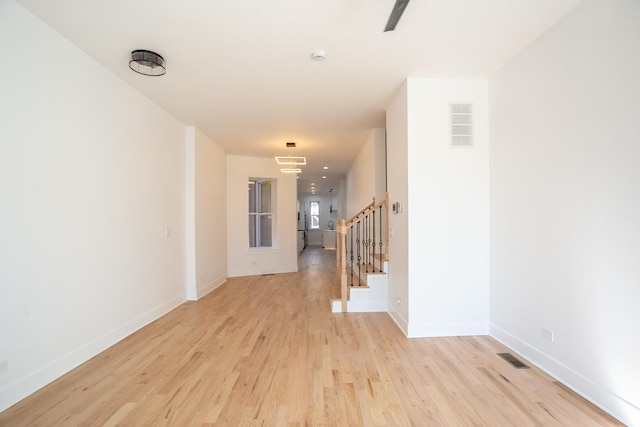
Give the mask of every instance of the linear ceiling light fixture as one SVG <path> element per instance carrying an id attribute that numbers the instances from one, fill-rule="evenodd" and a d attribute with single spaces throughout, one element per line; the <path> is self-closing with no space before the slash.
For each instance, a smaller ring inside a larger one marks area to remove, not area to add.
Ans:
<path id="1" fill-rule="evenodd" d="M 275 159 L 278 165 L 286 166 L 280 169 L 282 173 L 302 173 L 300 166 L 306 165 L 306 158 L 302 156 L 293 156 L 289 155 L 287 156 L 275 156 Z M 292 149 L 296 147 L 296 142 L 287 142 L 285 147 Z"/>
<path id="2" fill-rule="evenodd" d="M 303 171 L 299 168 L 282 168 L 280 169 L 282 173 L 300 173 Z"/>
<path id="3" fill-rule="evenodd" d="M 166 72 L 165 61 L 162 56 L 154 52 L 147 50 L 139 50 L 131 51 L 129 66 L 132 70 L 140 74 L 148 76 L 163 76 Z"/>
<path id="4" fill-rule="evenodd" d="M 306 165 L 306 158 L 301 156 L 276 156 L 275 158 L 277 163 L 281 165 Z"/>

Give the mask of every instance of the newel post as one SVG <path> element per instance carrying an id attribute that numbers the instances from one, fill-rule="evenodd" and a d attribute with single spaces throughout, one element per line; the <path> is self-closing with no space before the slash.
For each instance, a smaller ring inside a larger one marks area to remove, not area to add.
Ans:
<path id="1" fill-rule="evenodd" d="M 346 248 L 346 235 L 347 231 L 346 220 L 342 220 L 338 221 L 338 231 L 339 243 L 338 245 L 340 249 L 337 257 L 339 260 L 339 268 L 341 291 L 341 298 L 342 312 L 347 312 L 348 289 L 347 284 L 346 257 L 346 251 L 343 249 Z"/>
<path id="2" fill-rule="evenodd" d="M 336 228 L 336 265 L 335 263 L 336 279 L 338 283 L 340 283 L 341 273 L 341 254 L 343 251 L 341 235 L 340 230 L 340 226 L 341 220 L 337 220 L 335 230 Z"/>

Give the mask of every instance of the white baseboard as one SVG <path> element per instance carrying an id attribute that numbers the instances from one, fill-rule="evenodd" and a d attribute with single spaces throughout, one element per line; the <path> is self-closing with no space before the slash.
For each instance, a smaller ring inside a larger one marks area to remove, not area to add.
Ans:
<path id="1" fill-rule="evenodd" d="M 297 263 L 296 265 L 279 268 L 252 268 L 232 270 L 228 271 L 228 277 L 236 277 L 251 276 L 269 274 L 275 274 L 297 272 L 298 268 Z"/>
<path id="2" fill-rule="evenodd" d="M 1 412 L 85 362 L 148 324 L 161 317 L 186 301 L 185 295 L 181 294 L 143 314 L 119 327 L 61 357 L 45 366 L 24 376 L 0 391 L 0 412 Z"/>
<path id="3" fill-rule="evenodd" d="M 410 323 L 408 326 L 408 330 L 407 337 L 412 338 L 436 337 L 459 336 L 468 336 L 489 335 L 489 326 L 487 322 L 469 322 L 467 323 Z"/>
<path id="4" fill-rule="evenodd" d="M 226 282 L 228 276 L 224 275 L 203 286 L 198 288 L 196 292 L 196 299 L 200 299 L 218 287 Z"/>
<path id="5" fill-rule="evenodd" d="M 397 311 L 391 310 L 388 313 L 392 319 L 404 334 L 406 337 L 408 334 L 408 324 L 407 320 Z"/>
<path id="6" fill-rule="evenodd" d="M 489 335 L 551 376 L 623 423 L 630 426 L 640 426 L 640 409 L 609 390 L 594 382 L 513 335 L 491 323 Z"/>

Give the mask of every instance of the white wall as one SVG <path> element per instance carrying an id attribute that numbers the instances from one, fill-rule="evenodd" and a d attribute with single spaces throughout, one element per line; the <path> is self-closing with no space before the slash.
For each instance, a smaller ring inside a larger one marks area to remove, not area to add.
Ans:
<path id="1" fill-rule="evenodd" d="M 282 174 L 273 158 L 262 158 L 227 155 L 227 222 L 228 226 L 227 245 L 228 273 L 230 277 L 273 273 L 292 272 L 297 271 L 297 206 L 296 201 L 297 189 L 296 174 Z M 249 248 L 248 227 L 248 177 L 272 178 L 276 180 L 276 211 L 274 215 L 274 247 L 269 249 L 257 248 Z"/>
<path id="2" fill-rule="evenodd" d="M 226 281 L 227 273 L 226 180 L 226 155 L 223 149 L 195 127 L 187 127 L 187 249 L 187 286 L 188 298 L 194 300 L 200 298 Z"/>
<path id="3" fill-rule="evenodd" d="M 492 126 L 491 217 L 491 333 L 631 426 L 640 424 L 640 342 L 637 327 L 640 323 L 640 177 L 639 110 L 640 88 L 640 2 L 633 0 L 585 0 L 569 15 L 500 71 L 490 82 Z M 542 328 L 554 333 L 554 343 L 542 338 Z"/>
<path id="4" fill-rule="evenodd" d="M 337 211 L 335 214 L 337 220 L 348 219 L 346 214 L 347 198 L 346 182 L 346 178 L 340 180 L 338 187 L 337 198 Z"/>
<path id="5" fill-rule="evenodd" d="M 391 203 L 402 202 L 405 212 L 411 207 L 408 198 L 408 101 L 407 84 L 406 81 L 386 111 L 388 190 Z M 409 255 L 408 218 L 406 214 L 389 214 L 390 237 L 389 244 L 388 299 L 389 297 L 388 307 L 390 315 L 406 335 L 408 333 L 409 315 Z"/>
<path id="6" fill-rule="evenodd" d="M 386 197 L 387 191 L 387 180 L 386 161 L 387 163 L 386 155 L 386 129 L 375 129 L 371 131 L 374 138 L 374 145 L 375 157 L 374 161 L 375 177 L 375 190 L 374 194 L 376 199 L 376 203 L 378 203 Z"/>
<path id="7" fill-rule="evenodd" d="M 10 370 L 0 376 L 0 411 L 7 407 L 185 301 L 185 213 L 185 127 L 14 2 L 0 1 L 0 253 L 0 361 L 8 360 Z"/>
<path id="8" fill-rule="evenodd" d="M 346 180 L 346 214 L 343 218 L 348 219 L 370 204 L 375 196 L 377 203 L 384 199 L 386 190 L 385 185 L 385 171 L 384 167 L 385 155 L 385 129 L 373 129 L 367 141 L 354 160 L 347 173 Z"/>
<path id="9" fill-rule="evenodd" d="M 453 80 L 409 78 L 408 83 L 408 203 L 401 215 L 407 215 L 409 224 L 409 336 L 470 335 L 487 334 L 489 317 L 489 141 L 488 118 L 488 80 Z M 473 147 L 450 147 L 449 108 L 450 103 L 473 103 Z"/>

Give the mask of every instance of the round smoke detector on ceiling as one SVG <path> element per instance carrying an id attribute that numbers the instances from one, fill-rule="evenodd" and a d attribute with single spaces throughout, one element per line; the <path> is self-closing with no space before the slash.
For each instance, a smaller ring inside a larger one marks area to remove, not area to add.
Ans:
<path id="1" fill-rule="evenodd" d="M 322 50 L 317 50 L 313 52 L 312 51 L 311 57 L 313 60 L 318 61 L 322 61 L 326 59 L 326 53 Z"/>

